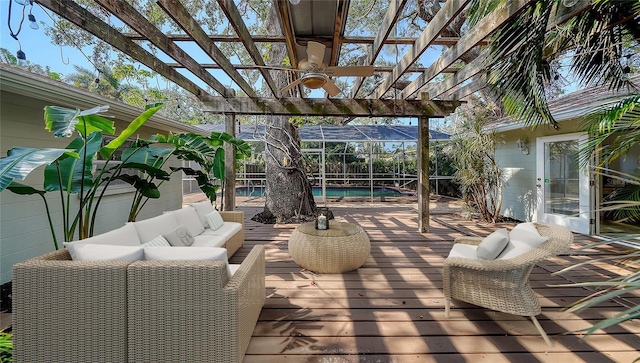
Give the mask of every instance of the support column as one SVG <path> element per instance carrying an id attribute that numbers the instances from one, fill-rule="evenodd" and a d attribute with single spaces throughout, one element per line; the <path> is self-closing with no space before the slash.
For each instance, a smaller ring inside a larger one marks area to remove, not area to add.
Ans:
<path id="1" fill-rule="evenodd" d="M 420 117 L 418 120 L 419 131 L 418 140 L 417 154 L 419 168 L 418 173 L 418 184 L 417 188 L 418 194 L 418 231 L 422 233 L 429 232 L 429 119 L 426 117 Z"/>
<path id="2" fill-rule="evenodd" d="M 223 210 L 227 211 L 231 211 L 235 210 L 235 194 L 236 173 L 235 166 L 236 162 L 234 145 L 228 143 L 224 143 L 225 157 L 225 168 L 224 189 L 224 201 Z M 225 114 L 225 132 L 235 137 L 235 123 L 236 119 L 235 114 Z"/>

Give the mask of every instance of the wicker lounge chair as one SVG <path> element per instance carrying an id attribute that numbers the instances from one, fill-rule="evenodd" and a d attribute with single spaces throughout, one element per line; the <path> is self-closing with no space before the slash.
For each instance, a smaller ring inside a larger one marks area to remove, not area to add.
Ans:
<path id="1" fill-rule="evenodd" d="M 517 315 L 530 317 L 547 344 L 554 346 L 541 326 L 535 316 L 541 313 L 540 303 L 529 283 L 529 276 L 536 263 L 564 252 L 568 249 L 573 240 L 573 235 L 567 228 L 555 225 L 535 225 L 541 235 L 549 239 L 537 247 L 514 258 L 503 260 L 484 260 L 456 257 L 445 258 L 443 273 L 443 287 L 445 299 L 445 318 L 449 317 L 452 298 L 475 305 L 502 312 Z M 459 237 L 453 243 L 462 243 L 474 245 L 478 245 L 483 238 L 471 237 Z"/>

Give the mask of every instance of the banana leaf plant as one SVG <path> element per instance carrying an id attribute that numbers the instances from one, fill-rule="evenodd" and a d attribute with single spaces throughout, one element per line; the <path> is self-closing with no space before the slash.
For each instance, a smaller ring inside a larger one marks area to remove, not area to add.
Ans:
<path id="1" fill-rule="evenodd" d="M 123 158 L 127 155 L 128 163 L 142 164 L 148 167 L 141 176 L 123 176 L 119 178 L 133 185 L 136 183 L 141 186 L 154 185 L 155 180 L 160 179 L 159 185 L 167 179 L 160 177 L 166 175 L 159 171 L 172 155 L 181 160 L 194 161 L 200 166 L 200 170 L 187 167 L 171 167 L 168 176 L 181 171 L 186 175 L 194 177 L 202 191 L 214 204 L 217 198 L 217 192 L 225 175 L 225 152 L 222 146 L 226 143 L 233 145 L 235 151 L 236 159 L 240 160 L 251 155 L 251 146 L 243 140 L 234 137 L 228 133 L 212 132 L 209 136 L 204 136 L 193 133 L 175 134 L 171 133 L 167 135 L 157 134 L 152 136 L 150 140 L 139 140 L 123 153 Z M 145 194 L 145 188 L 137 188 L 129 213 L 129 221 L 135 221 L 140 211 L 152 196 Z M 153 144 L 165 144 L 170 146 L 169 148 L 149 147 Z M 148 147 L 145 152 L 140 152 L 140 147 Z"/>
<path id="2" fill-rule="evenodd" d="M 44 203 L 55 247 L 58 250 L 58 240 L 45 194 L 49 192 L 58 193 L 61 205 L 64 241 L 73 241 L 77 230 L 79 239 L 90 237 L 93 233 L 96 212 L 105 190 L 111 182 L 121 177 L 124 169 L 143 169 L 148 167 L 129 163 L 112 160 L 117 150 L 156 112 L 161 108 L 161 103 L 150 106 L 111 141 L 102 147 L 103 133 L 115 135 L 114 122 L 98 115 L 108 110 L 108 106 L 101 106 L 82 111 L 54 106 L 45 107 L 44 117 L 46 130 L 52 132 L 56 138 L 70 137 L 77 133 L 76 137 L 65 149 L 15 147 L 8 151 L 6 157 L 0 158 L 0 192 L 6 189 L 20 195 L 39 195 Z M 23 179 L 34 170 L 45 164 L 43 190 L 13 181 Z M 94 173 L 93 166 L 98 154 L 105 160 L 103 166 Z M 75 194 L 79 197 L 79 207 L 74 216 L 71 207 L 75 201 Z"/>

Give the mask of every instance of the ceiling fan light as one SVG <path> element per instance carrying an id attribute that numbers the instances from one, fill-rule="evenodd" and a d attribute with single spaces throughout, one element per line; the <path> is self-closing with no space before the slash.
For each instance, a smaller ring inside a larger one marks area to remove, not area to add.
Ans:
<path id="1" fill-rule="evenodd" d="M 302 77 L 302 82 L 305 87 L 312 89 L 316 89 L 320 88 L 326 84 L 328 78 L 326 75 L 322 74 L 308 74 Z"/>

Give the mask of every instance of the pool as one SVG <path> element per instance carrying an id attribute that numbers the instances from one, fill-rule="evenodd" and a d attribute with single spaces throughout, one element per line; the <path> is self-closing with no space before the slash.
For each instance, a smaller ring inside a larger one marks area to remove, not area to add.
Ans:
<path id="1" fill-rule="evenodd" d="M 370 187 L 360 186 L 326 186 L 326 197 L 369 197 L 370 193 Z M 373 186 L 373 197 L 390 197 L 413 196 L 416 194 L 412 193 L 406 193 L 393 188 L 381 186 Z M 243 197 L 260 197 L 264 196 L 264 188 L 261 186 L 252 187 L 248 186 L 244 186 L 240 187 L 236 187 L 236 196 Z M 313 196 L 321 196 L 322 192 L 321 187 L 313 186 Z"/>

